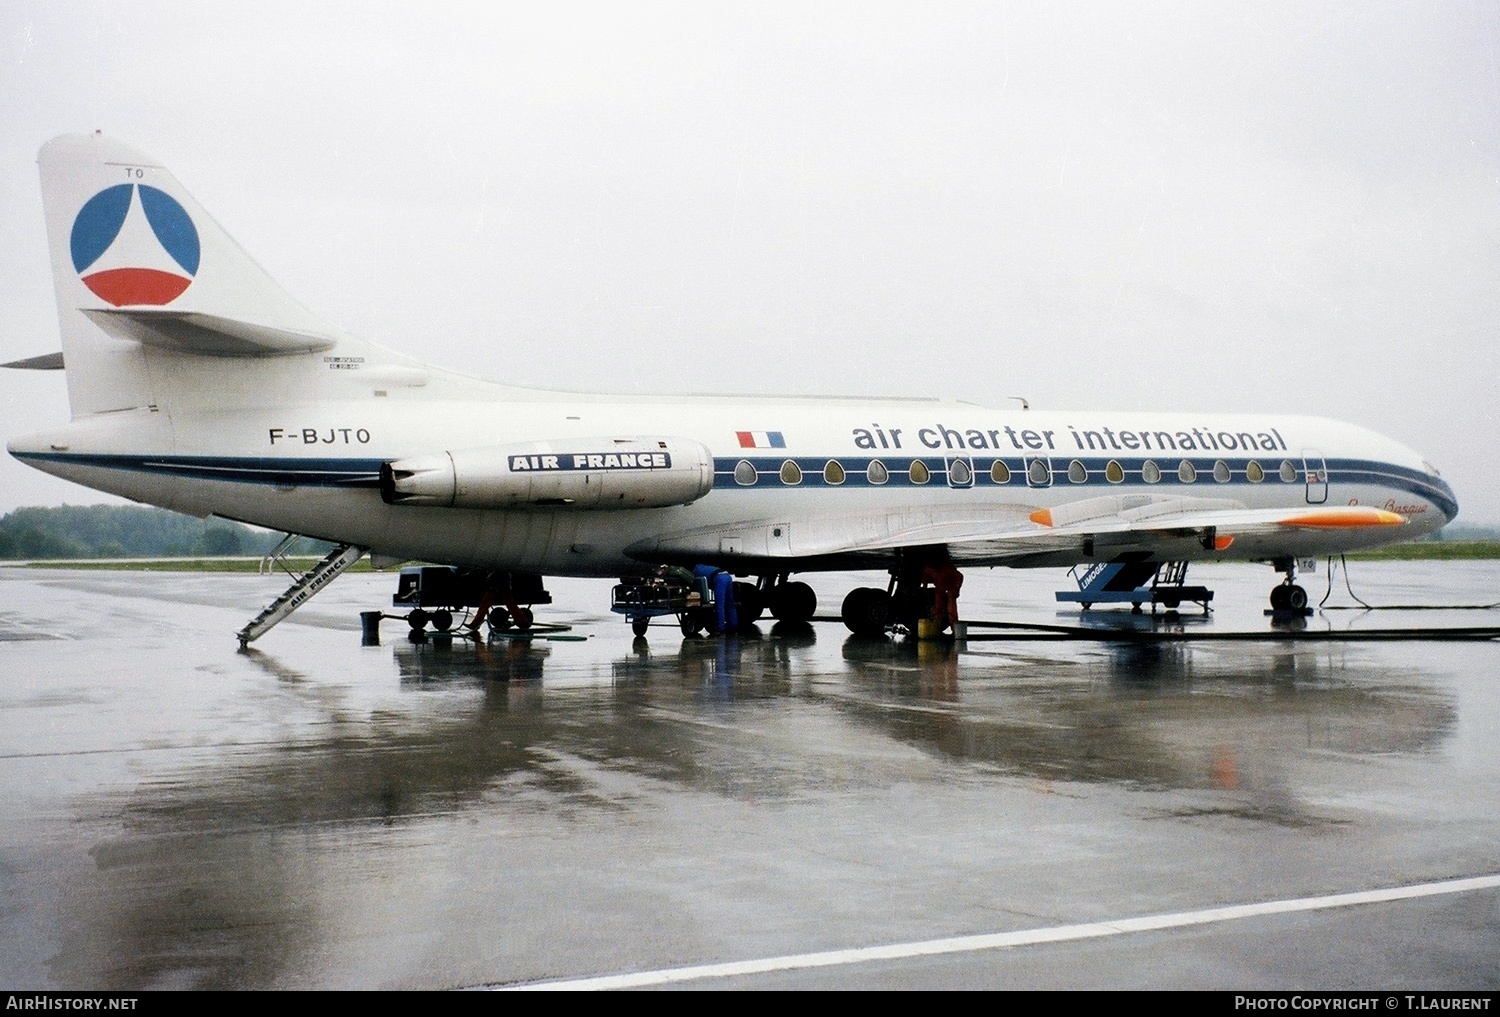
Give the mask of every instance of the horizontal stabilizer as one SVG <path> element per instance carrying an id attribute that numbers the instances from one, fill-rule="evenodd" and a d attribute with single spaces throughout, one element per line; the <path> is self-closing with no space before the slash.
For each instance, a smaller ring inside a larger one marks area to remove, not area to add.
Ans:
<path id="1" fill-rule="evenodd" d="M 29 370 L 64 370 L 64 356 L 62 351 L 56 352 L 0 364 L 0 368 L 22 369 Z"/>
<path id="2" fill-rule="evenodd" d="M 240 321 L 200 312 L 136 308 L 93 308 L 83 312 L 107 333 L 117 339 L 138 341 L 143 344 L 176 352 L 219 357 L 271 357 L 322 351 L 332 348 L 336 341 L 330 336 Z"/>

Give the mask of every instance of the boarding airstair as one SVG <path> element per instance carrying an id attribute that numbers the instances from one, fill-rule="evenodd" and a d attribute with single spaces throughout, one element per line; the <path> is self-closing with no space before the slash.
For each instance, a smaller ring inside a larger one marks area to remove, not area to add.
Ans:
<path id="1" fill-rule="evenodd" d="M 1151 603 L 1153 612 L 1158 603 L 1172 611 L 1185 602 L 1197 603 L 1207 612 L 1215 594 L 1206 587 L 1185 585 L 1188 562 L 1184 561 L 1163 563 L 1145 562 L 1096 562 L 1085 570 L 1080 566 L 1069 572 L 1078 584 L 1078 590 L 1057 591 L 1055 595 L 1057 602 L 1078 602 L 1084 611 L 1098 603 L 1130 603 L 1134 611 L 1139 611 L 1143 603 Z"/>
<path id="2" fill-rule="evenodd" d="M 286 566 L 283 554 L 296 538 L 291 534 L 265 559 L 274 566 L 278 565 L 295 579 L 294 583 L 238 633 L 239 646 L 245 647 L 288 616 L 364 555 L 368 549 L 357 545 L 343 544 L 336 547 L 321 562 L 299 577 Z"/>

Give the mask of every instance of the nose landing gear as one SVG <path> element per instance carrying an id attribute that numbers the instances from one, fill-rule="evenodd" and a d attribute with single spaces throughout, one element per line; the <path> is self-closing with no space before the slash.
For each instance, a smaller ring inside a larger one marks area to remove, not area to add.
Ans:
<path id="1" fill-rule="evenodd" d="M 1285 580 L 1270 591 L 1271 613 L 1291 613 L 1299 615 L 1311 613 L 1308 608 L 1309 598 L 1306 590 L 1295 582 L 1295 560 L 1289 558 L 1272 561 L 1273 568 L 1285 574 Z"/>
<path id="2" fill-rule="evenodd" d="M 1270 603 L 1273 610 L 1284 611 L 1302 611 L 1307 609 L 1308 601 L 1308 594 L 1304 588 L 1291 582 L 1287 582 L 1272 588 L 1270 595 Z"/>

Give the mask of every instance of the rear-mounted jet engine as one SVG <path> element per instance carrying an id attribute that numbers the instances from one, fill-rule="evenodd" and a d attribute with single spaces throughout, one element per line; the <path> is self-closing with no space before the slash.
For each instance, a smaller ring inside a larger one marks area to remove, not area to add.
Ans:
<path id="1" fill-rule="evenodd" d="M 445 452 L 388 462 L 381 466 L 380 491 L 387 504 L 485 509 L 526 508 L 638 509 L 690 504 L 708 493 L 713 484 L 713 458 L 700 442 L 674 437 L 639 437 L 550 440 Z"/>

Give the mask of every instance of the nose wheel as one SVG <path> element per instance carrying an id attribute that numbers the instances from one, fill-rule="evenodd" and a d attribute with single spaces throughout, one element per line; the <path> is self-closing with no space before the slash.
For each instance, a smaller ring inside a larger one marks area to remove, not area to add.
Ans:
<path id="1" fill-rule="evenodd" d="M 1295 582 L 1296 572 L 1296 564 L 1294 558 L 1276 559 L 1272 564 L 1274 568 L 1285 575 L 1285 580 L 1271 590 L 1269 599 L 1272 611 L 1302 613 L 1307 610 L 1309 600 L 1307 591 Z"/>
<path id="2" fill-rule="evenodd" d="M 1270 593 L 1270 603 L 1273 610 L 1282 611 L 1302 611 L 1306 609 L 1309 601 L 1307 591 L 1301 586 L 1291 582 L 1287 582 L 1273 588 Z"/>

